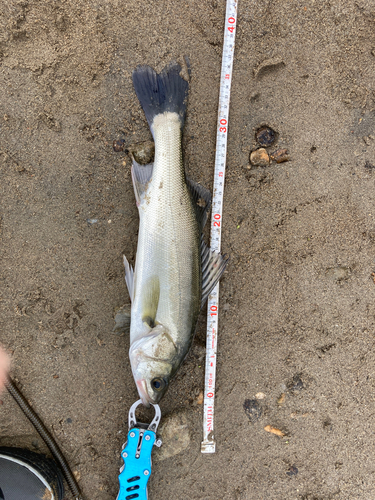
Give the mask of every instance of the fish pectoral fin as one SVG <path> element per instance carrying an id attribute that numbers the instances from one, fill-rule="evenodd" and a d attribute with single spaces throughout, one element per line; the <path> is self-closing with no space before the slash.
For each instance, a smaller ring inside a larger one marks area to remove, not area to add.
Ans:
<path id="1" fill-rule="evenodd" d="M 131 306 L 129 303 L 123 306 L 116 312 L 114 320 L 115 320 L 115 325 L 112 331 L 116 334 L 120 335 L 123 333 L 130 333 Z"/>
<path id="2" fill-rule="evenodd" d="M 146 190 L 148 184 L 152 177 L 153 170 L 154 164 L 152 163 L 145 165 L 141 165 L 136 162 L 133 157 L 133 163 L 131 171 L 133 185 L 137 206 L 139 206 L 141 202 L 141 198 L 143 194 Z"/>
<path id="3" fill-rule="evenodd" d="M 153 329 L 155 325 L 154 319 L 149 316 L 143 316 L 142 319 L 143 323 L 147 325 L 150 329 Z"/>
<path id="4" fill-rule="evenodd" d="M 158 276 L 153 276 L 148 279 L 142 291 L 142 321 L 148 324 L 152 329 L 155 325 L 155 320 L 159 302 L 160 292 L 160 284 Z"/>
<path id="5" fill-rule="evenodd" d="M 202 238 L 201 245 L 201 254 L 202 276 L 202 293 L 201 308 L 204 305 L 209 295 L 221 277 L 226 267 L 229 257 L 213 251 L 206 245 Z"/>
<path id="6" fill-rule="evenodd" d="M 194 207 L 196 212 L 196 216 L 201 229 L 203 229 L 206 223 L 209 209 L 211 205 L 211 194 L 209 190 L 192 180 L 187 178 L 186 181 L 191 194 Z"/>
<path id="7" fill-rule="evenodd" d="M 133 268 L 129 263 L 125 255 L 123 255 L 123 259 L 125 270 L 125 280 L 129 294 L 131 301 L 133 301 L 134 295 L 134 272 Z"/>

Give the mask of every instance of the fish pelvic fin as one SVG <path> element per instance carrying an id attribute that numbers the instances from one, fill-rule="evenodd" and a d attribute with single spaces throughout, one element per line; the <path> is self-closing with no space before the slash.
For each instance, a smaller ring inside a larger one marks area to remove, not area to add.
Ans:
<path id="1" fill-rule="evenodd" d="M 225 269 L 229 259 L 226 255 L 221 255 L 220 253 L 212 251 L 205 243 L 202 238 L 201 245 L 202 279 L 202 292 L 201 307 L 203 307 L 209 295 L 221 277 Z"/>
<path id="2" fill-rule="evenodd" d="M 123 259 L 125 268 L 125 280 L 129 294 L 131 301 L 133 301 L 134 295 L 134 271 L 132 267 L 129 263 L 125 255 L 123 255 Z"/>
<path id="3" fill-rule="evenodd" d="M 182 129 L 184 124 L 188 91 L 188 82 L 180 76 L 181 71 L 181 67 L 177 62 L 172 62 L 164 68 L 159 75 L 150 67 L 145 65 L 137 67 L 133 72 L 132 78 L 135 91 L 143 109 L 152 133 L 153 133 L 153 122 L 156 115 L 167 112 L 177 113 Z"/>

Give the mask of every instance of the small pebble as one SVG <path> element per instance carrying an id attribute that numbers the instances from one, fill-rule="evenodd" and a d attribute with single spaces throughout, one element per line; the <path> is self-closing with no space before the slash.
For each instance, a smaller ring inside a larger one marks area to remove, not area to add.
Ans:
<path id="1" fill-rule="evenodd" d="M 280 406 L 284 403 L 285 399 L 285 393 L 282 393 L 278 399 L 277 400 L 277 404 Z"/>
<path id="2" fill-rule="evenodd" d="M 126 148 L 126 150 L 138 164 L 145 165 L 153 162 L 154 160 L 155 146 L 153 141 L 147 141 L 139 143 L 133 144 Z"/>
<path id="3" fill-rule="evenodd" d="M 260 405 L 257 400 L 251 400 L 247 399 L 246 401 L 245 399 L 243 406 L 245 413 L 249 419 L 251 423 L 255 423 L 261 417 L 262 413 L 262 409 Z"/>
<path id="4" fill-rule="evenodd" d="M 255 396 L 256 399 L 261 399 L 259 400 L 265 399 L 266 396 L 265 395 L 263 392 L 258 392 Z"/>
<path id="5" fill-rule="evenodd" d="M 299 471 L 298 472 L 298 468 L 294 465 L 292 465 L 286 473 L 287 475 L 291 477 L 297 475 Z"/>
<path id="6" fill-rule="evenodd" d="M 154 455 L 153 460 L 157 461 L 161 461 L 180 453 L 189 447 L 190 443 L 190 432 L 188 426 L 188 421 L 184 412 L 180 412 L 171 415 L 166 418 L 160 429 L 160 435 L 164 444 Z"/>
<path id="7" fill-rule="evenodd" d="M 264 427 L 264 429 L 265 431 L 276 435 L 280 437 L 284 437 L 285 435 L 285 433 L 281 431 L 281 430 L 270 425 L 268 425 Z"/>
<path id="8" fill-rule="evenodd" d="M 262 127 L 256 131 L 256 139 L 258 143 L 262 146 L 267 147 L 273 144 L 276 138 L 276 132 L 272 129 L 269 127 Z"/>
<path id="9" fill-rule="evenodd" d="M 87 219 L 87 223 L 90 225 L 94 224 L 98 222 L 98 219 Z"/>
<path id="10" fill-rule="evenodd" d="M 289 159 L 288 150 L 286 149 L 279 149 L 274 152 L 270 154 L 270 158 L 278 163 L 289 161 L 290 157 Z"/>
<path id="11" fill-rule="evenodd" d="M 120 152 L 124 151 L 125 147 L 125 141 L 124 139 L 120 139 L 118 140 L 114 140 L 113 143 L 113 150 L 116 152 Z"/>
<path id="12" fill-rule="evenodd" d="M 263 147 L 259 149 L 251 152 L 250 157 L 250 161 L 252 165 L 264 167 L 269 165 L 269 157 L 267 152 Z"/>
<path id="13" fill-rule="evenodd" d="M 303 389 L 304 387 L 303 381 L 301 379 L 300 374 L 296 374 L 288 385 L 289 392 L 290 391 L 299 391 Z"/>
<path id="14" fill-rule="evenodd" d="M 200 405 L 203 404 L 204 399 L 203 392 L 204 391 L 201 391 L 198 396 L 196 402 L 196 403 Z"/>

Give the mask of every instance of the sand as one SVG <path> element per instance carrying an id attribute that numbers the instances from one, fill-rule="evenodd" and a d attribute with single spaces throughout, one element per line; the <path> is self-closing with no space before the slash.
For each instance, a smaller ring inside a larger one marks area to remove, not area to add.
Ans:
<path id="1" fill-rule="evenodd" d="M 240 0 L 230 115 L 222 247 L 231 259 L 222 280 L 215 425 L 217 454 L 210 456 L 201 455 L 202 405 L 197 404 L 204 377 L 205 311 L 201 315 L 193 348 L 161 404 L 163 419 L 180 419 L 188 430 L 187 445 L 178 455 L 163 457 L 154 452 L 154 469 L 149 483 L 149 500 L 227 499 L 240 500 L 375 500 L 374 367 L 375 282 L 374 131 L 375 3 L 366 0 L 268 1 Z M 130 339 L 112 334 L 114 311 L 128 301 L 121 254 L 134 261 L 137 241 L 138 217 L 130 176 L 130 161 L 125 152 L 113 152 L 112 142 L 123 138 L 126 146 L 152 138 L 132 86 L 131 71 L 139 64 L 149 64 L 159 71 L 173 59 L 191 58 L 192 76 L 183 145 L 188 176 L 212 189 L 225 1 L 95 1 L 2 0 L 0 11 L 0 343 L 13 352 L 12 373 L 63 449 L 88 500 L 116 499 L 121 446 L 127 434 L 127 412 L 137 397 L 127 354 Z M 17 444 L 43 451 L 41 440 L 7 394 L 1 394 L 0 444 Z M 250 166 L 249 153 L 256 148 L 255 131 L 264 124 L 277 131 L 277 140 L 267 151 L 286 148 L 291 160 L 262 167 Z M 264 431 L 266 426 L 282 431 L 280 435 Z"/>

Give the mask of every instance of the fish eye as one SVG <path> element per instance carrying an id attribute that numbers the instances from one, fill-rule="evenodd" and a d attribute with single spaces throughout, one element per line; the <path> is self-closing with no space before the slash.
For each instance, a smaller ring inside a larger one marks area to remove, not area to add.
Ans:
<path id="1" fill-rule="evenodd" d="M 166 383 L 164 379 L 160 378 L 154 378 L 151 382 L 151 387 L 157 391 L 158 391 L 162 390 L 166 385 Z"/>

